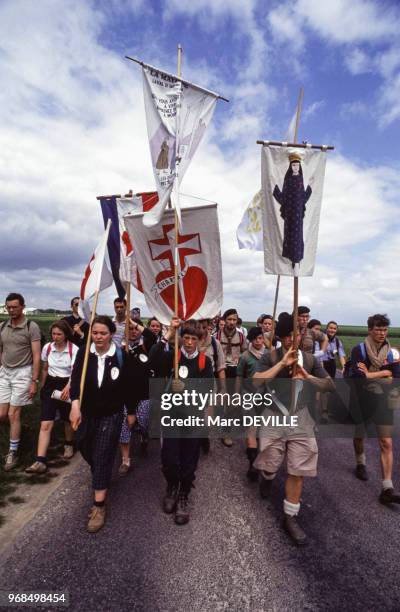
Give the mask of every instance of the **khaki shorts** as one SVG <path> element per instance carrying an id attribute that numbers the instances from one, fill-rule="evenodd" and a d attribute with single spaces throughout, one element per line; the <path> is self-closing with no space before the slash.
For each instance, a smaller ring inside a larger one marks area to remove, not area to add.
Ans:
<path id="1" fill-rule="evenodd" d="M 32 382 L 32 365 L 15 368 L 8 368 L 3 365 L 0 369 L 0 404 L 9 404 L 15 406 L 22 406 L 32 404 L 32 398 L 30 398 L 28 394 L 30 386 Z"/>
<path id="2" fill-rule="evenodd" d="M 263 439 L 263 450 L 258 455 L 253 466 L 259 470 L 274 474 L 278 471 L 286 455 L 287 465 L 287 473 L 294 476 L 302 476 L 315 477 L 317 473 L 318 447 L 315 438 L 304 438 L 291 439 L 283 438 L 273 438 Z"/>

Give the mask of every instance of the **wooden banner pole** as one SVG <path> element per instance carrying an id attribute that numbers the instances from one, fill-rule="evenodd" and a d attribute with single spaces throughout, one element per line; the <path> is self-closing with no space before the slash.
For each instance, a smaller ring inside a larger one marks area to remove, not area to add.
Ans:
<path id="1" fill-rule="evenodd" d="M 299 280 L 298 276 L 294 276 L 293 293 L 293 322 L 292 345 L 296 351 L 298 348 L 298 311 L 299 289 Z M 296 144 L 298 140 L 298 133 L 303 100 L 304 92 L 303 88 L 301 88 L 299 94 L 297 108 L 294 139 Z M 290 414 L 294 413 L 296 406 L 296 383 L 291 383 L 291 399 Z M 292 370 L 292 380 L 296 374 L 296 366 Z"/>
<path id="2" fill-rule="evenodd" d="M 175 247 L 174 252 L 174 311 L 175 317 L 178 317 L 178 265 L 179 261 L 178 236 L 178 232 L 179 228 L 178 223 L 178 215 L 175 207 L 174 212 Z M 174 378 L 178 380 L 178 370 L 179 334 L 177 327 L 175 330 L 174 359 Z M 181 78 L 182 47 L 178 43 L 178 78 Z"/>
<path id="3" fill-rule="evenodd" d="M 99 294 L 99 290 L 96 290 L 94 297 L 93 309 L 92 309 L 87 339 L 86 342 L 84 360 L 82 370 L 80 385 L 80 409 L 82 410 L 83 395 L 86 378 L 91 340 L 91 335 L 93 323 L 96 313 Z"/>

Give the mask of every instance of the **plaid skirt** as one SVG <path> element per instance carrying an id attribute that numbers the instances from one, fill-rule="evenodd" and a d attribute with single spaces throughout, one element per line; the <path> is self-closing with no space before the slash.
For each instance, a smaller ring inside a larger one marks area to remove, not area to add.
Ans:
<path id="1" fill-rule="evenodd" d="M 150 411 L 151 405 L 150 400 L 141 400 L 138 404 L 137 412 L 136 413 L 137 421 L 133 429 L 133 430 L 137 430 L 141 433 L 147 433 L 149 427 Z M 124 407 L 124 417 L 120 437 L 120 443 L 127 444 L 130 442 L 132 430 L 131 431 L 129 427 L 127 421 L 127 411 Z"/>
<path id="2" fill-rule="evenodd" d="M 123 417 L 123 413 L 120 412 L 110 416 L 98 417 L 84 417 L 77 431 L 77 446 L 83 457 L 90 466 L 92 474 L 92 486 L 94 490 L 103 490 L 109 487 L 122 424 Z"/>

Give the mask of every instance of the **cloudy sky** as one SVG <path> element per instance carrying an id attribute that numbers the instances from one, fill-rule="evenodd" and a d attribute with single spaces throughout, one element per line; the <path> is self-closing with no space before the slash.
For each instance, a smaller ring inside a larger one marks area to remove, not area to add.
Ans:
<path id="1" fill-rule="evenodd" d="M 262 254 L 237 250 L 235 231 L 246 205 L 260 187 L 260 152 L 256 139 L 281 139 L 294 111 L 300 86 L 306 91 L 299 140 L 336 145 L 328 161 L 315 276 L 300 280 L 300 302 L 312 305 L 312 314 L 323 320 L 334 318 L 343 323 L 363 324 L 369 313 L 387 311 L 395 324 L 400 324 L 399 164 L 400 118 L 400 6 L 396 0 L 329 0 L 279 0 L 2 0 L 0 7 L 0 119 L 1 123 L 0 174 L 0 303 L 9 290 L 22 291 L 29 306 L 63 308 L 78 291 L 83 272 L 103 228 L 96 195 L 155 189 L 147 140 L 140 69 L 123 56 L 132 55 L 176 73 L 176 44 L 183 44 L 183 76 L 229 97 L 230 103 L 219 102 L 212 125 L 184 179 L 181 191 L 218 202 L 222 247 L 225 307 L 237 306 L 244 319 L 254 319 L 260 312 L 271 311 L 276 279 L 263 273 Z M 282 279 L 280 307 L 290 309 L 292 280 Z M 103 295 L 100 310 L 110 311 L 113 291 Z M 135 292 L 135 302 L 143 307 L 143 298 Z"/>

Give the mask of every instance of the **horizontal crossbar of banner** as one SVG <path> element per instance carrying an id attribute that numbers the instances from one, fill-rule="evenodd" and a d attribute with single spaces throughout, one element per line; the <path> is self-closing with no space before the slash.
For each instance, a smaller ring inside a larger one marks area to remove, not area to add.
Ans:
<path id="1" fill-rule="evenodd" d="M 211 203 L 198 206 L 188 206 L 180 208 L 182 212 L 205 209 L 204 210 L 218 207 L 218 204 L 211 202 Z M 135 217 L 133 218 L 143 217 L 147 212 L 135 212 L 124 215 L 124 218 L 130 218 Z M 173 218 L 173 216 L 175 213 L 174 209 L 166 209 L 163 214 L 163 217 L 170 216 Z"/>
<path id="2" fill-rule="evenodd" d="M 144 67 L 150 68 L 157 71 L 161 73 L 172 77 L 178 81 L 202 91 L 214 96 L 218 99 L 220 99 L 226 102 L 229 102 L 229 100 L 212 91 L 188 81 L 181 78 L 177 76 L 155 67 L 151 65 L 145 63 L 140 60 L 133 58 L 129 56 L 125 56 L 125 58 L 130 60 Z"/>
<path id="3" fill-rule="evenodd" d="M 124 198 L 133 197 L 133 193 L 131 189 L 130 191 L 123 196 L 120 194 L 105 195 L 97 196 L 96 199 L 98 200 L 111 198 L 116 197 L 114 198 L 119 198 L 126 197 Z M 147 193 L 153 193 L 151 192 L 143 192 L 143 194 L 144 195 Z M 142 195 L 142 194 L 135 194 L 138 195 Z"/>
<path id="4" fill-rule="evenodd" d="M 266 146 L 276 146 L 296 148 L 314 149 L 327 150 L 334 150 L 335 147 L 330 145 L 316 145 L 309 143 L 293 143 L 276 141 L 264 140 L 257 140 L 256 143 Z"/>

